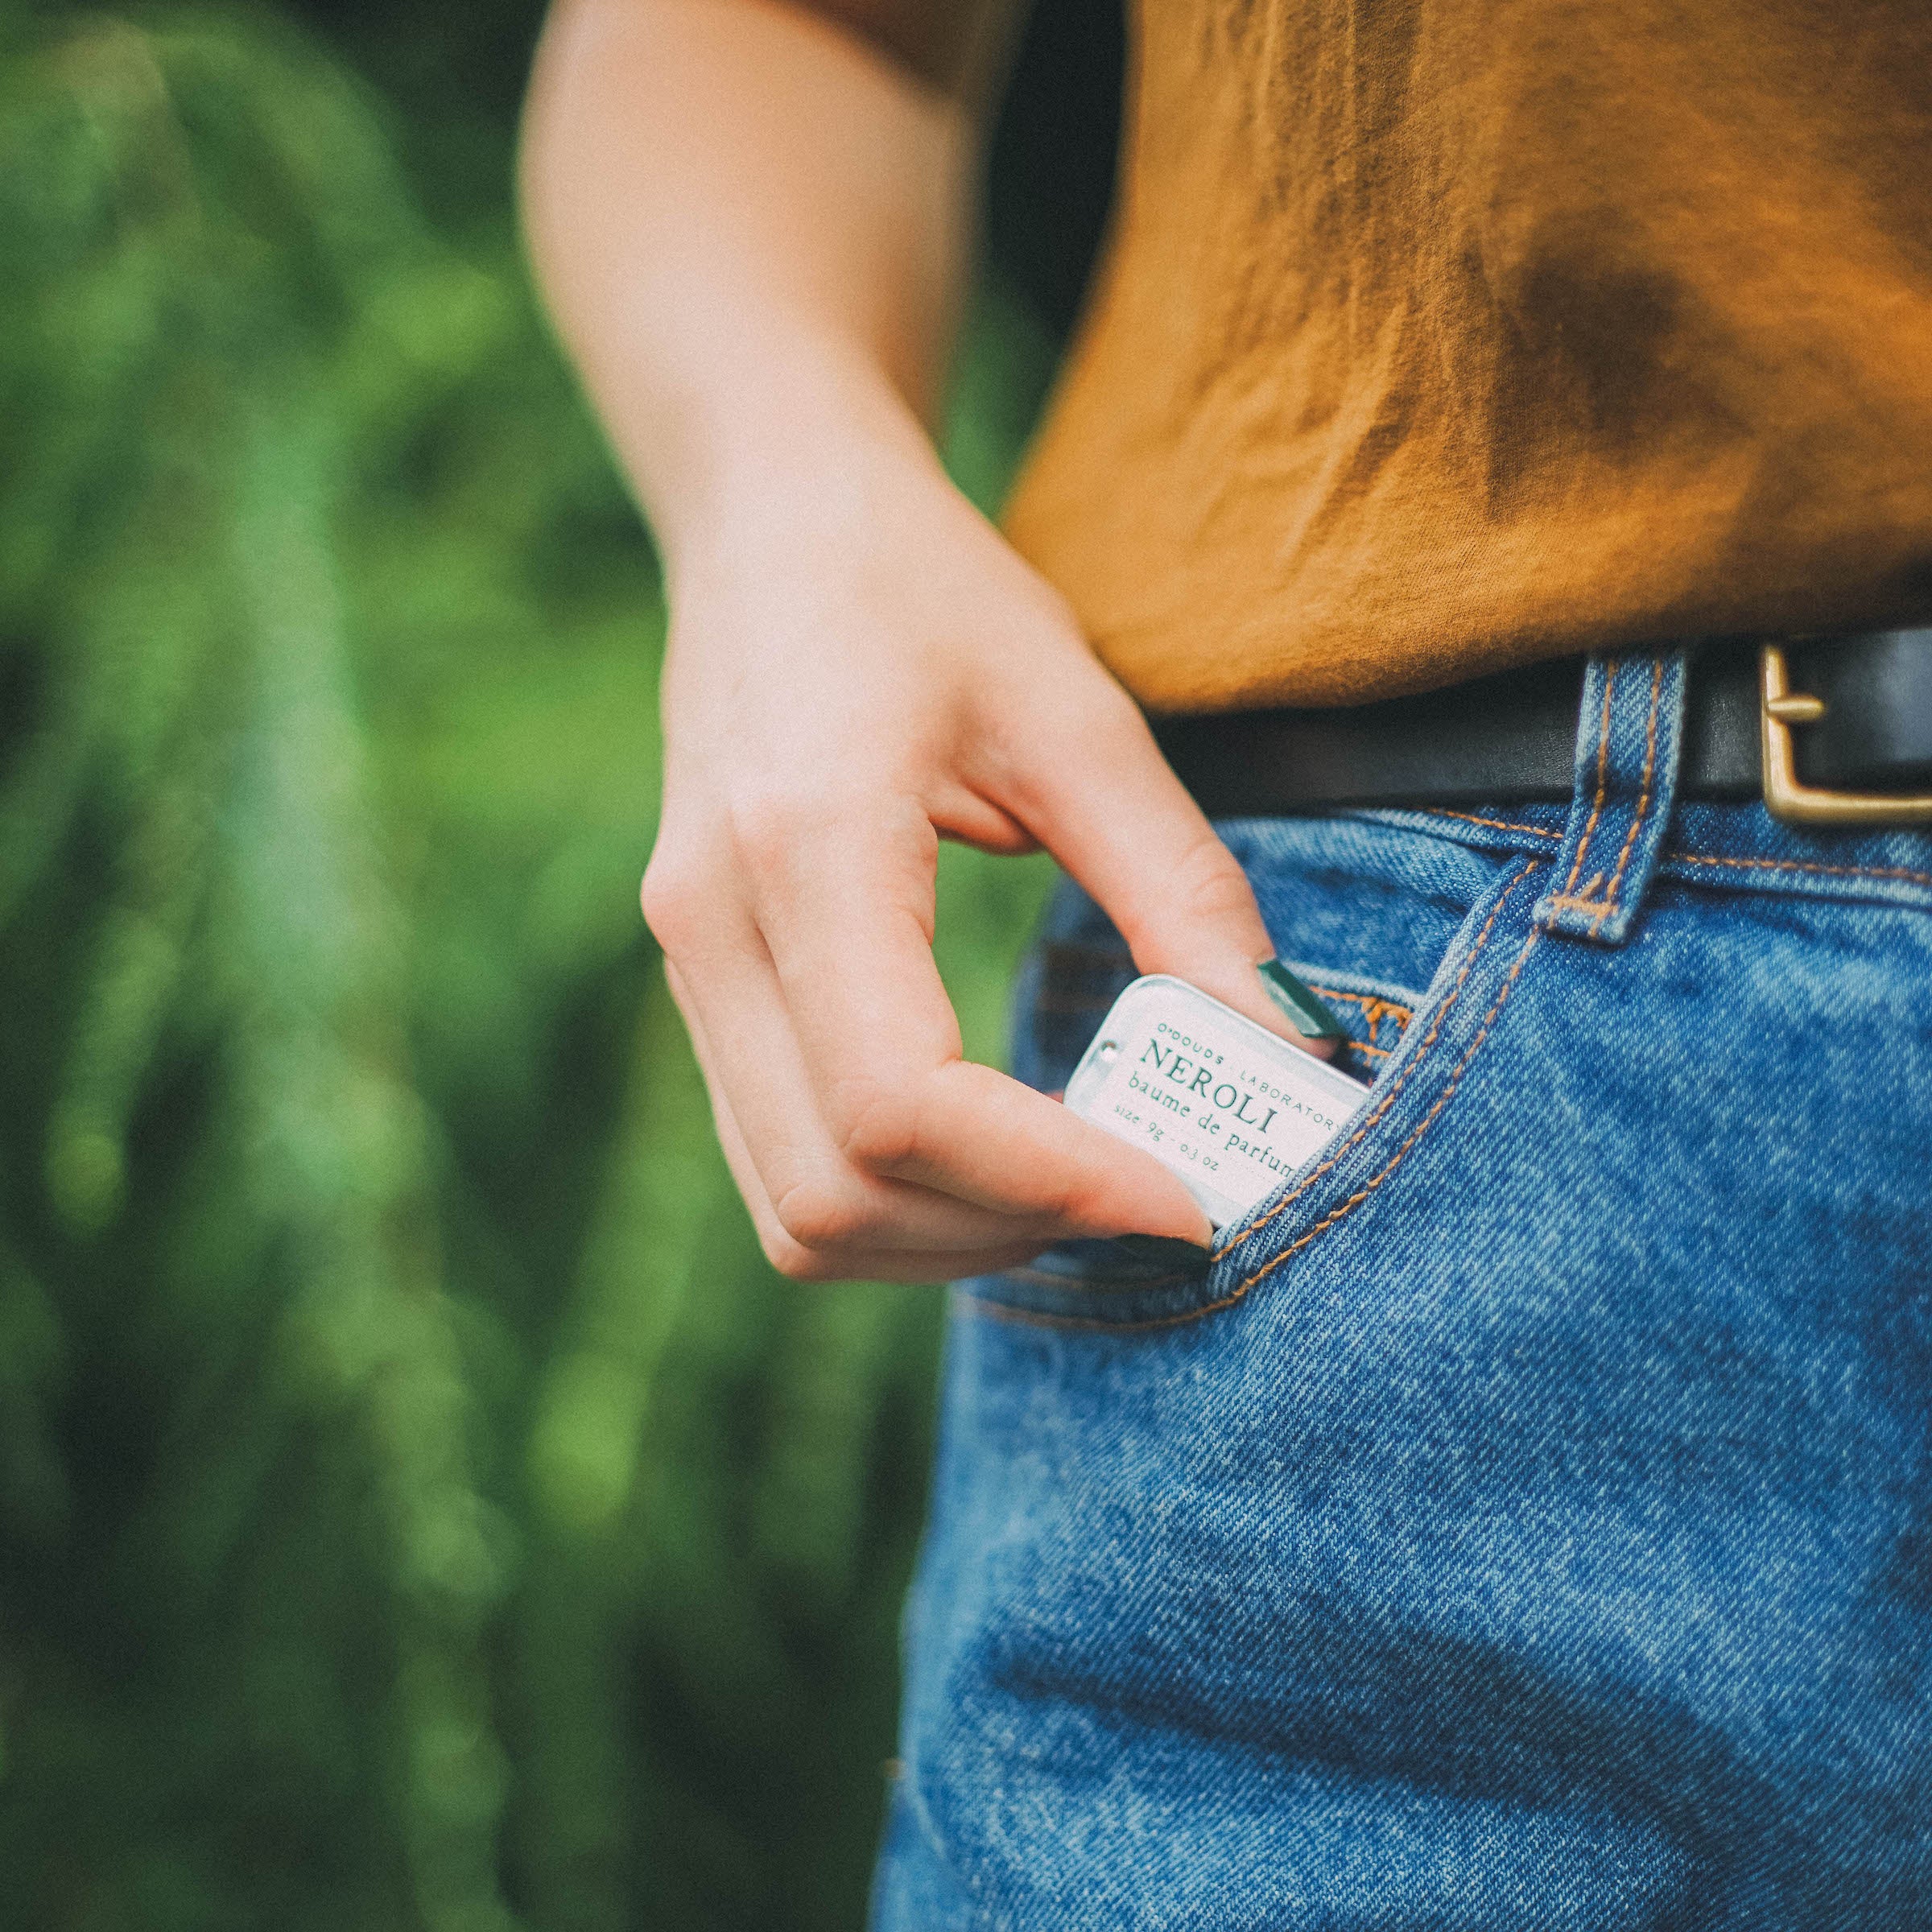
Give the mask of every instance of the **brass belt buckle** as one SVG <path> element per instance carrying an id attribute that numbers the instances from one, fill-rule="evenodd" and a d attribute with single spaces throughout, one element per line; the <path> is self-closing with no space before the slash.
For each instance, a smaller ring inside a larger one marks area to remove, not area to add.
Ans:
<path id="1" fill-rule="evenodd" d="M 1793 727 L 1815 722 L 1825 714 L 1825 703 L 1814 696 L 1793 691 L 1785 650 L 1781 645 L 1766 644 L 1760 648 L 1762 785 L 1765 807 L 1773 816 L 1788 824 L 1847 825 L 1932 822 L 1932 795 L 1852 793 L 1805 785 L 1796 773 Z"/>

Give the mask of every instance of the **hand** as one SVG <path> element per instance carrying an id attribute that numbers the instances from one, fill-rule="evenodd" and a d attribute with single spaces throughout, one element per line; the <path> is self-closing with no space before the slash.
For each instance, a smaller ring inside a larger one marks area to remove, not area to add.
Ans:
<path id="1" fill-rule="evenodd" d="M 1274 950 L 1242 871 L 1163 761 L 1137 708 L 1095 659 L 1061 602 L 952 488 L 930 459 L 861 452 L 838 467 L 838 501 L 798 485 L 764 492 L 786 520 L 682 551 L 664 683 L 666 807 L 642 898 L 704 1073 L 724 1148 L 772 1265 L 792 1278 L 943 1279 L 1010 1266 L 1063 1237 L 1143 1232 L 1206 1244 L 1212 1227 L 1180 1182 L 1157 1162 L 997 1071 L 968 1061 L 931 955 L 938 840 L 946 836 L 1003 853 L 1046 847 L 1110 914 L 1141 971 L 1175 973 L 1282 1034 L 1254 968 Z"/>

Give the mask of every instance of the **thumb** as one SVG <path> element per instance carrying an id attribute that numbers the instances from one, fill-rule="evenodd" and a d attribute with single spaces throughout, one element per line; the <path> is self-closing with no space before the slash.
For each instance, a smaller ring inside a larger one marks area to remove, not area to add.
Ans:
<path id="1" fill-rule="evenodd" d="M 1189 982 L 1296 1045 L 1324 1058 L 1335 1051 L 1341 1031 L 1316 1000 L 1298 1025 L 1270 996 L 1258 968 L 1275 951 L 1243 869 L 1162 757 L 1144 717 L 1124 693 L 1110 686 L 1102 718 L 1084 717 L 1076 730 L 1054 730 L 1051 743 L 1016 774 L 1009 808 L 1101 906 L 1125 939 L 1140 972 L 1168 973 Z"/>

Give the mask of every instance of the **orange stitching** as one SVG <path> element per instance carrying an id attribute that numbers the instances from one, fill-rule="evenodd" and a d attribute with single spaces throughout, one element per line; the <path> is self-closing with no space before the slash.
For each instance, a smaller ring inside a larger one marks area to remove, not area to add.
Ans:
<path id="1" fill-rule="evenodd" d="M 1232 1237 L 1212 1257 L 1217 1261 L 1269 1223 L 1355 1146 L 1381 1121 L 1403 1087 L 1427 1055 L 1508 901 L 1524 880 L 1541 869 L 1545 861 L 1531 861 L 1510 880 L 1468 954 L 1458 976 L 1437 1012 L 1414 1057 L 1350 1137 L 1307 1175 L 1267 1213 Z"/>
<path id="2" fill-rule="evenodd" d="M 1359 1005 L 1363 1009 L 1364 1022 L 1370 1028 L 1372 1037 L 1379 1035 L 1380 1022 L 1384 1017 L 1396 1016 L 1400 1026 L 1405 1028 L 1413 1017 L 1413 1009 L 1378 996 L 1368 995 L 1344 989 L 1331 989 L 1311 981 L 1311 989 L 1325 999 L 1346 1001 Z"/>
<path id="3" fill-rule="evenodd" d="M 1666 859 L 1686 863 L 1744 869 L 1786 869 L 1808 873 L 1851 877 L 1896 878 L 1932 887 L 1932 873 L 1894 867 L 1839 866 L 1807 862 L 1758 858 L 1738 858 L 1699 855 L 1674 848 L 1665 853 Z"/>
<path id="4" fill-rule="evenodd" d="M 1444 808 L 1433 808 L 1430 815 L 1445 817 L 1486 827 L 1534 836 L 1541 838 L 1560 841 L 1564 835 L 1562 832 L 1519 823 L 1497 819 Z"/>
<path id="5" fill-rule="evenodd" d="M 1600 747 L 1597 764 L 1597 783 L 1594 803 L 1572 868 L 1563 889 L 1566 894 L 1575 887 L 1605 800 L 1612 696 L 1620 659 L 1611 658 L 1606 665 L 1605 687 L 1600 727 Z"/>
<path id="6" fill-rule="evenodd" d="M 1413 1015 L 1413 1008 L 1377 995 L 1366 994 L 1348 989 L 1327 988 L 1310 981 L 1311 988 L 1326 998 L 1340 999 L 1355 1002 L 1364 1006 L 1365 1018 L 1373 1013 L 1387 1012 L 1399 1014 L 1406 1020 Z"/>
<path id="7" fill-rule="evenodd" d="M 1217 1312 L 1241 1301 L 1270 1272 L 1350 1212 L 1390 1177 L 1444 1108 L 1494 1025 L 1532 951 L 1543 935 L 1540 928 L 1533 927 L 1478 1031 L 1437 1100 L 1388 1162 L 1363 1187 L 1225 1295 L 1199 1307 L 1133 1322 L 1109 1322 L 1088 1317 L 1056 1315 L 1017 1309 L 972 1297 L 983 1312 L 997 1319 L 1031 1325 L 1119 1333 L 1176 1326 Z"/>
<path id="8" fill-rule="evenodd" d="M 1542 935 L 1540 929 L 1533 928 L 1475 1038 L 1438 1099 L 1388 1163 L 1364 1186 L 1246 1280 L 1237 1292 L 1245 1293 L 1370 1195 L 1395 1171 L 1453 1096 L 1467 1067 L 1493 1026 L 1532 951 Z"/>
<path id="9" fill-rule="evenodd" d="M 1646 754 L 1641 776 L 1638 806 L 1628 831 L 1611 877 L 1604 903 L 1591 926 L 1592 937 L 1600 933 L 1605 919 L 1616 909 L 1618 890 L 1637 836 L 1649 811 L 1657 745 L 1657 724 L 1666 660 L 1659 655 L 1653 662 L 1653 687 L 1647 727 Z"/>

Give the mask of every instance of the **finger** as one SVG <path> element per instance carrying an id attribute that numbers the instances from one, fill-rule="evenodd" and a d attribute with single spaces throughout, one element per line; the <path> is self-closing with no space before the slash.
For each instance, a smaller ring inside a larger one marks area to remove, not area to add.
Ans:
<path id="1" fill-rule="evenodd" d="M 963 1253 L 1030 1245 L 1034 1252 L 1064 1232 L 1049 1212 L 1009 1213 L 998 1202 L 968 1199 L 908 1179 L 866 1172 L 844 1158 L 823 1121 L 770 962 L 757 934 L 749 932 L 711 959 L 697 981 L 667 960 L 667 976 L 691 1031 L 729 1162 L 763 1234 L 775 1229 L 795 1245 L 818 1253 L 845 1256 L 861 1249 Z"/>
<path id="2" fill-rule="evenodd" d="M 769 1233 L 782 1233 L 764 1183 L 751 1156 L 720 1078 L 695 1003 L 668 957 L 663 962 L 667 980 L 686 1026 L 707 1091 L 719 1142 L 734 1183 L 763 1241 Z"/>
<path id="3" fill-rule="evenodd" d="M 1145 718 L 1122 692 L 1096 718 L 1084 693 L 1077 733 L 1046 704 L 1034 708 L 1025 729 L 1034 733 L 1008 780 L 1013 795 L 1004 801 L 1113 920 L 1141 972 L 1171 974 L 1199 987 L 1292 1043 L 1323 1057 L 1335 1051 L 1337 1042 L 1302 1035 L 1270 998 L 1256 968 L 1276 952 L 1245 872 L 1162 755 Z M 1078 758 L 1067 755 L 1069 737 L 1081 747 Z"/>
<path id="4" fill-rule="evenodd" d="M 1032 1261 L 1048 1243 L 1035 1242 L 1005 1248 L 952 1252 L 869 1250 L 828 1255 L 806 1249 L 782 1239 L 776 1244 L 761 1242 L 767 1259 L 776 1272 L 791 1280 L 804 1282 L 866 1282 L 938 1285 L 1001 1274 Z"/>
<path id="5" fill-rule="evenodd" d="M 998 1273 L 1032 1260 L 1049 1242 L 1034 1236 L 987 1246 L 942 1249 L 871 1249 L 830 1253 L 807 1248 L 792 1238 L 779 1220 L 750 1155 L 728 1099 L 713 1071 L 708 1044 L 678 989 L 676 974 L 667 961 L 667 978 L 691 1031 L 694 1048 L 710 1097 L 720 1145 L 767 1259 L 778 1273 L 800 1282 L 862 1280 L 914 1283 L 941 1282 Z"/>
<path id="6" fill-rule="evenodd" d="M 898 820 L 863 836 L 797 837 L 766 850 L 758 865 L 758 919 L 819 1113 L 845 1159 L 868 1173 L 893 1175 L 1024 1220 L 1046 1219 L 1062 1234 L 1158 1233 L 1199 1243 L 1212 1238 L 1211 1224 L 1183 1184 L 1150 1155 L 1125 1146 L 1040 1094 L 962 1057 L 958 1026 L 931 954 L 934 833 L 922 809 L 908 800 Z"/>
<path id="7" fill-rule="evenodd" d="M 701 997 L 687 976 L 667 960 L 667 978 L 687 1024 L 711 1097 L 721 1146 L 762 1234 L 815 1253 L 861 1249 L 953 1253 L 1051 1241 L 1054 1230 L 1042 1221 L 1018 1226 L 1009 1217 L 901 1180 L 870 1176 L 846 1166 L 813 1117 L 815 1103 L 803 1071 L 768 964 L 760 966 L 741 952 L 727 968 L 729 977 L 705 976 L 717 998 Z M 716 1026 L 707 1022 L 707 1005 L 729 1016 Z M 744 1118 L 765 1125 L 745 1132 Z"/>

